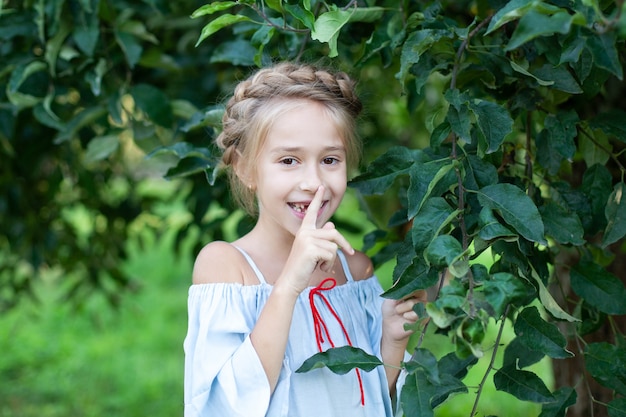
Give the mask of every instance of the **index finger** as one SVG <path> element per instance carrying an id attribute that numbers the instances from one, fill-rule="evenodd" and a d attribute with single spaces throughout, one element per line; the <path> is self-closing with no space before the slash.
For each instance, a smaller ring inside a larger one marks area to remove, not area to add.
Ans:
<path id="1" fill-rule="evenodd" d="M 317 217 L 322 204 L 324 189 L 321 185 L 317 190 L 313 199 L 310 203 L 308 207 L 305 215 L 302 222 L 302 226 L 312 229 L 317 229 Z"/>

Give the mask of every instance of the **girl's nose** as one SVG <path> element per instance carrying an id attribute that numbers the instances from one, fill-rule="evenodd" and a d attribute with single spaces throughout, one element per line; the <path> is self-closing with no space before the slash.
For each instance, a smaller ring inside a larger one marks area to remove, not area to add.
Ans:
<path id="1" fill-rule="evenodd" d="M 310 169 L 304 170 L 303 174 L 300 180 L 299 188 L 303 191 L 316 192 L 320 185 L 323 185 L 320 173 L 317 167 L 311 167 Z"/>

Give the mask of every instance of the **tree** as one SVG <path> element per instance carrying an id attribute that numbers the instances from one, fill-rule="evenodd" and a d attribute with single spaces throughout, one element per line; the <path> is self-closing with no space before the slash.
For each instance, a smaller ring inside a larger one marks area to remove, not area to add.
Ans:
<path id="1" fill-rule="evenodd" d="M 419 332 L 434 327 L 454 345 L 455 353 L 439 358 L 419 343 L 406 367 L 409 376 L 401 395 L 405 416 L 428 416 L 454 392 L 476 396 L 470 415 L 478 413 L 484 380 L 492 377 L 497 388 L 525 401 L 542 403 L 542 417 L 569 415 L 617 416 L 626 413 L 626 349 L 623 338 L 626 303 L 623 268 L 626 210 L 623 155 L 626 142 L 623 71 L 626 18 L 624 2 L 591 0 L 435 2 L 381 0 L 332 2 L 267 0 L 193 2 L 99 0 L 7 1 L 0 10 L 3 68 L 0 72 L 0 153 L 2 252 L 0 277 L 4 307 L 14 303 L 32 285 L 32 275 L 16 273 L 25 260 L 35 268 L 57 263 L 67 270 L 90 271 L 90 278 L 76 282 L 77 294 L 104 287 L 109 276 L 125 287 L 129 279 L 115 270 L 128 224 L 152 203 L 130 191 L 130 201 L 110 191 L 120 187 L 132 190 L 137 176 L 128 160 L 150 154 L 168 178 L 188 177 L 194 186 L 187 199 L 196 223 L 219 238 L 220 217 L 207 224 L 204 214 L 212 202 L 231 209 L 209 140 L 219 131 L 221 107 L 216 104 L 239 75 L 276 59 L 323 60 L 358 77 L 368 111 L 360 125 L 366 144 L 366 168 L 350 185 L 367 199 L 367 208 L 381 229 L 365 237 L 365 246 L 377 264 L 394 261 L 394 284 L 384 296 L 398 299 L 419 288 L 433 288 L 436 296 L 418 312 L 431 320 L 420 323 Z M 563 363 L 580 375 L 551 389 L 527 367 L 548 355 L 558 369 Z M 103 220 L 82 240 L 63 210 L 82 204 Z M 492 362 L 475 394 L 461 380 L 478 356 L 496 357 L 496 351 L 504 351 L 503 363 Z M 516 336 L 510 343 L 486 345 L 484 338 L 488 322 L 513 326 Z M 358 353 L 348 353 L 342 367 L 365 361 Z M 593 384 L 608 388 L 608 393 L 598 391 Z M 483 266 L 485 255 L 493 261 Z"/>

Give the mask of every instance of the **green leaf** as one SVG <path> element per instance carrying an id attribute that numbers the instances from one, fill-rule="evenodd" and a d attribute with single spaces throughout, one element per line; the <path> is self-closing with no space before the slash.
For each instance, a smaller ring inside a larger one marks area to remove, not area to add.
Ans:
<path id="1" fill-rule="evenodd" d="M 301 22 L 304 26 L 311 30 L 314 28 L 315 19 L 315 15 L 309 10 L 303 7 L 299 4 L 293 4 L 295 5 L 287 4 L 283 4 L 285 10 L 295 18 Z"/>
<path id="2" fill-rule="evenodd" d="M 532 306 L 524 309 L 517 317 L 515 321 L 514 330 L 520 341 L 530 349 L 540 351 L 551 358 L 560 359 L 572 357 L 572 353 L 565 349 L 567 342 L 565 338 L 554 324 L 543 321 L 536 306 Z"/>
<path id="3" fill-rule="evenodd" d="M 503 361 L 503 366 L 516 365 L 520 369 L 530 366 L 539 362 L 545 357 L 545 354 L 541 352 L 528 347 L 520 341 L 518 337 L 514 337 L 508 344 L 505 349 Z"/>
<path id="4" fill-rule="evenodd" d="M 39 60 L 35 60 L 27 63 L 19 65 L 12 70 L 9 81 L 6 89 L 6 93 L 9 100 L 12 104 L 19 108 L 28 107 L 32 107 L 41 102 L 43 99 L 30 94 L 18 91 L 24 82 L 32 75 L 38 72 L 45 71 L 47 67 L 46 63 Z"/>
<path id="5" fill-rule="evenodd" d="M 564 244 L 572 244 L 578 246 L 585 244 L 584 235 L 584 230 L 580 219 L 577 214 L 568 210 L 552 201 L 548 201 L 547 203 L 539 208 L 540 213 L 545 227 L 546 235 L 550 236 L 559 243 Z"/>
<path id="6" fill-rule="evenodd" d="M 209 15 L 217 12 L 229 9 L 236 5 L 239 2 L 233 1 L 217 1 L 209 4 L 204 5 L 193 12 L 190 17 L 193 18 L 197 18 L 205 15 Z"/>
<path id="7" fill-rule="evenodd" d="M 446 226 L 455 219 L 459 212 L 458 210 L 453 210 L 449 203 L 443 197 L 432 197 L 425 202 L 420 211 L 420 214 L 414 217 L 411 228 L 411 234 L 416 254 L 422 252 L 428 245 L 434 237 L 438 235 L 442 228 Z"/>
<path id="8" fill-rule="evenodd" d="M 586 346 L 584 351 L 585 365 L 588 372 L 601 384 L 617 392 L 623 396 L 626 396 L 626 349 L 604 342 L 592 343 Z"/>
<path id="9" fill-rule="evenodd" d="M 215 169 L 217 165 L 215 160 L 211 160 L 197 157 L 187 157 L 180 160 L 176 166 L 169 169 L 164 176 L 167 179 L 172 179 L 185 177 L 203 172 L 207 175 L 207 179 L 211 183 L 212 179 L 209 174 L 213 169 L 213 175 L 216 175 Z"/>
<path id="10" fill-rule="evenodd" d="M 601 131 L 596 131 L 592 132 L 588 132 L 591 136 L 591 138 L 586 135 L 579 135 L 578 142 L 579 150 L 583 157 L 586 165 L 589 167 L 596 165 L 604 166 L 610 158 L 613 150 L 613 146 L 606 135 Z"/>
<path id="11" fill-rule="evenodd" d="M 426 264 L 421 257 L 415 257 L 407 266 L 400 270 L 399 277 L 395 280 L 393 285 L 387 290 L 381 294 L 382 297 L 396 300 L 401 299 L 419 290 L 428 288 L 435 284 L 439 279 L 437 271 Z M 394 269 L 394 275 L 397 273 Z"/>
<path id="12" fill-rule="evenodd" d="M 318 17 L 314 24 L 311 34 L 311 38 L 322 43 L 328 43 L 330 50 L 328 56 L 332 58 L 338 56 L 337 41 L 341 28 L 349 22 L 350 18 L 351 12 L 342 10 L 336 10 L 324 13 Z"/>
<path id="13" fill-rule="evenodd" d="M 323 352 L 318 353 L 305 360 L 303 364 L 296 371 L 296 373 L 304 373 L 316 369 L 326 367 L 330 369 L 333 373 L 340 374 L 345 374 L 356 368 L 358 368 L 368 372 L 383 364 L 381 360 L 375 356 L 368 354 L 364 350 L 350 346 L 342 346 L 344 347 L 331 348 Z"/>
<path id="14" fill-rule="evenodd" d="M 105 135 L 107 136 L 94 137 L 89 143 L 85 155 L 85 163 L 91 163 L 106 159 L 119 148 L 119 139 L 118 135 Z"/>
<path id="15" fill-rule="evenodd" d="M 204 40 L 221 29 L 228 26 L 238 23 L 243 22 L 254 22 L 250 18 L 244 15 L 240 15 L 224 14 L 213 20 L 204 26 L 198 39 L 195 46 L 197 46 Z"/>
<path id="16" fill-rule="evenodd" d="M 626 417 L 626 398 L 620 397 L 611 401 L 607 404 L 607 408 L 609 417 Z"/>
<path id="17" fill-rule="evenodd" d="M 192 144 L 187 142 L 178 142 L 169 146 L 163 146 L 155 149 L 146 156 L 150 158 L 161 155 L 173 155 L 179 159 L 190 157 L 195 157 L 211 159 L 213 158 L 208 148 L 204 147 L 196 147 Z"/>
<path id="18" fill-rule="evenodd" d="M 89 107 L 84 109 L 75 115 L 70 121 L 65 124 L 64 128 L 55 138 L 53 142 L 57 144 L 67 141 L 75 137 L 81 128 L 92 125 L 96 120 L 108 114 L 107 109 L 101 106 L 95 106 L 93 107 Z"/>
<path id="19" fill-rule="evenodd" d="M 455 132 L 458 137 L 465 142 L 471 142 L 470 131 L 470 121 L 468 104 L 469 100 L 468 96 L 461 93 L 456 89 L 446 91 L 445 98 L 450 104 L 446 115 L 446 119 L 450 125 L 451 129 Z"/>
<path id="20" fill-rule="evenodd" d="M 527 287 L 521 279 L 507 272 L 499 272 L 490 276 L 489 280 L 485 281 L 482 286 L 486 301 L 494 308 L 495 316 L 499 317 L 504 313 L 505 309 L 508 304 L 514 304 L 519 300 L 526 298 L 527 294 Z"/>
<path id="21" fill-rule="evenodd" d="M 591 206 L 592 224 L 592 230 L 598 230 L 605 229 L 607 225 L 606 209 L 608 209 L 609 201 L 613 186 L 613 181 L 612 176 L 608 169 L 603 165 L 596 165 L 587 168 L 583 174 L 582 183 L 580 189 L 588 198 Z"/>
<path id="22" fill-rule="evenodd" d="M 591 52 L 594 59 L 594 63 L 599 67 L 606 70 L 615 75 L 618 79 L 623 80 L 623 69 L 620 61 L 618 52 L 616 47 L 617 43 L 616 34 L 611 31 L 607 31 L 596 36 L 589 36 L 587 39 L 587 46 Z"/>
<path id="23" fill-rule="evenodd" d="M 281 12 L 283 11 L 283 7 L 282 0 L 265 0 L 265 2 L 269 8 L 270 8 L 276 11 Z"/>
<path id="24" fill-rule="evenodd" d="M 535 75 L 545 80 L 551 80 L 550 87 L 551 88 L 573 94 L 581 94 L 583 91 L 580 85 L 569 71 L 565 65 L 554 66 L 550 64 L 547 64 L 533 71 Z"/>
<path id="25" fill-rule="evenodd" d="M 459 241 L 451 235 L 440 235 L 435 238 L 428 246 L 424 252 L 424 256 L 428 263 L 437 267 L 445 267 L 450 265 L 463 256 L 464 251 Z"/>
<path id="26" fill-rule="evenodd" d="M 612 192 L 609 197 L 606 205 L 605 214 L 607 220 L 607 224 L 602 241 L 602 246 L 606 247 L 622 238 L 626 235 L 626 184 L 621 182 L 616 184 Z"/>
<path id="27" fill-rule="evenodd" d="M 556 401 L 543 404 L 541 413 L 538 417 L 565 417 L 568 408 L 576 403 L 577 397 L 576 390 L 571 387 L 563 387 L 553 393 Z"/>
<path id="28" fill-rule="evenodd" d="M 516 20 L 528 13 L 531 9 L 544 6 L 543 12 L 551 12 L 559 9 L 555 7 L 545 4 L 537 5 L 538 2 L 523 0 L 512 0 L 494 14 L 492 19 L 490 22 L 486 33 L 488 34 L 496 30 L 505 24 L 514 20 Z M 548 11 L 544 8 L 549 8 Z"/>
<path id="29" fill-rule="evenodd" d="M 486 241 L 491 241 L 498 238 L 502 238 L 507 241 L 513 241 L 518 239 L 518 235 L 500 223 L 490 208 L 486 207 L 480 211 L 479 218 L 479 223 L 480 229 L 478 235 L 480 238 Z"/>
<path id="30" fill-rule="evenodd" d="M 100 33 L 99 26 L 100 22 L 96 13 L 93 14 L 81 13 L 82 21 L 75 26 L 72 37 L 79 49 L 87 56 L 92 57 L 96 46 L 98 42 Z"/>
<path id="31" fill-rule="evenodd" d="M 572 110 L 565 112 L 559 112 L 557 115 L 551 114 L 547 116 L 544 122 L 545 128 L 549 133 L 550 146 L 554 148 L 557 152 L 565 158 L 571 160 L 575 154 L 576 148 L 574 141 L 574 139 L 577 135 L 576 127 L 579 121 L 578 115 Z"/>
<path id="32" fill-rule="evenodd" d="M 486 153 L 492 153 L 497 151 L 507 135 L 512 131 L 513 121 L 507 110 L 499 104 L 484 100 L 475 100 L 470 102 L 470 108 L 477 117 L 477 126 L 487 142 L 488 146 Z"/>
<path id="33" fill-rule="evenodd" d="M 435 386 L 429 382 L 427 377 L 423 371 L 407 375 L 400 397 L 400 401 L 405 417 L 434 417 L 433 407 L 431 405 L 431 399 L 436 393 Z"/>
<path id="34" fill-rule="evenodd" d="M 405 147 L 391 147 L 388 151 L 374 160 L 367 168 L 365 173 L 357 177 L 350 182 L 351 186 L 366 195 L 381 194 L 388 190 L 398 176 L 404 174 L 408 173 L 409 169 L 416 159 L 416 153 L 422 151 L 412 151 Z"/>
<path id="35" fill-rule="evenodd" d="M 410 360 L 404 364 L 407 372 L 414 373 L 418 370 L 423 371 L 431 382 L 435 384 L 440 384 L 439 370 L 437 364 L 437 359 L 428 349 L 420 348 L 416 348 Z"/>
<path id="36" fill-rule="evenodd" d="M 126 60 L 130 68 L 134 68 L 137 63 L 140 59 L 143 52 L 143 48 L 137 38 L 133 35 L 129 33 L 116 30 L 114 32 L 116 40 L 118 44 L 122 50 L 126 58 Z"/>
<path id="37" fill-rule="evenodd" d="M 611 110 L 600 113 L 590 121 L 590 127 L 593 129 L 598 129 L 603 131 L 606 135 L 614 138 L 626 144 L 626 123 L 623 122 L 626 120 L 626 112 L 618 109 L 611 109 Z"/>
<path id="38" fill-rule="evenodd" d="M 541 278 L 534 268 L 532 268 L 531 271 L 532 278 L 534 279 L 536 284 L 539 289 L 539 294 L 540 300 L 544 308 L 554 317 L 558 319 L 565 320 L 571 322 L 579 322 L 580 320 L 572 316 L 563 310 L 554 299 L 550 292 L 545 286 Z"/>
<path id="39" fill-rule="evenodd" d="M 519 234 L 529 240 L 543 244 L 547 244 L 544 237 L 544 227 L 538 209 L 529 197 L 517 187 L 511 184 L 503 183 L 492 185 L 485 187 L 478 191 L 478 199 L 482 205 L 498 212 L 507 224 L 511 225 Z"/>
<path id="40" fill-rule="evenodd" d="M 130 92 L 138 108 L 145 112 L 152 121 L 160 126 L 171 127 L 173 123 L 173 115 L 171 105 L 168 96 L 159 89 L 147 84 L 137 84 L 131 88 Z"/>
<path id="41" fill-rule="evenodd" d="M 609 314 L 626 314 L 626 289 L 623 284 L 619 279 L 602 267 L 594 263 L 585 261 L 582 261 L 573 267 L 570 272 L 572 288 L 576 294 L 585 299 L 586 302 L 603 312 Z"/>
<path id="42" fill-rule="evenodd" d="M 497 390 L 503 391 L 508 393 L 523 401 L 530 401 L 538 403 L 548 403 L 554 401 L 554 397 L 550 392 L 542 380 L 534 373 L 517 369 L 513 366 L 506 366 L 497 371 L 494 376 L 494 383 Z"/>
<path id="43" fill-rule="evenodd" d="M 528 13 L 522 16 L 509 42 L 505 48 L 505 51 L 510 51 L 515 49 L 527 42 L 540 36 L 545 36 L 557 33 L 565 34 L 569 32 L 574 17 L 565 11 L 560 11 L 550 16 L 532 9 Z"/>
<path id="44" fill-rule="evenodd" d="M 210 63 L 229 63 L 234 65 L 247 66 L 251 66 L 255 65 L 255 57 L 258 52 L 258 50 L 247 41 L 242 39 L 236 39 L 238 40 L 222 42 L 218 45 L 213 52 L 210 59 Z"/>
<path id="45" fill-rule="evenodd" d="M 455 165 L 451 159 L 444 161 L 433 161 L 425 163 L 416 162 L 411 168 L 409 172 L 410 178 L 410 182 L 408 194 L 408 210 L 407 215 L 408 219 L 415 217 L 419 212 L 426 201 L 436 187 L 446 190 L 456 183 L 456 178 L 453 171 Z"/>
<path id="46" fill-rule="evenodd" d="M 400 62 L 400 71 L 395 75 L 403 87 L 410 72 L 411 67 L 419 62 L 421 55 L 429 49 L 442 38 L 453 38 L 452 31 L 439 29 L 423 29 L 412 32 L 403 44 L 402 47 Z"/>
<path id="47" fill-rule="evenodd" d="M 537 83 L 542 86 L 548 86 L 552 85 L 556 82 L 552 80 L 547 80 L 540 78 L 536 75 L 531 73 L 527 69 L 513 61 L 510 61 L 510 64 L 514 71 L 518 72 L 527 76 L 534 78 Z"/>

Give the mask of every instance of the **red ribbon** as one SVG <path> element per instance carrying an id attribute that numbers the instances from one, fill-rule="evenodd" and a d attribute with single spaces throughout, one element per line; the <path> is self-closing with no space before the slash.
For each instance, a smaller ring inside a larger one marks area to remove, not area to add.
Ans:
<path id="1" fill-rule="evenodd" d="M 349 346 L 353 346 L 349 336 L 342 321 L 325 296 L 322 292 L 330 290 L 336 286 L 336 280 L 332 278 L 326 278 L 316 287 L 312 289 L 309 294 L 309 300 L 313 318 L 316 341 L 319 352 L 322 352 L 322 345 L 326 339 L 331 347 L 335 347 L 325 322 L 323 318 L 315 304 L 315 297 L 317 295 L 321 299 L 340 326 L 347 341 Z M 361 397 L 361 404 L 363 407 L 365 402 L 364 391 L 360 370 L 356 367 L 355 369 L 358 380 Z M 331 285 L 326 286 L 327 282 Z"/>

